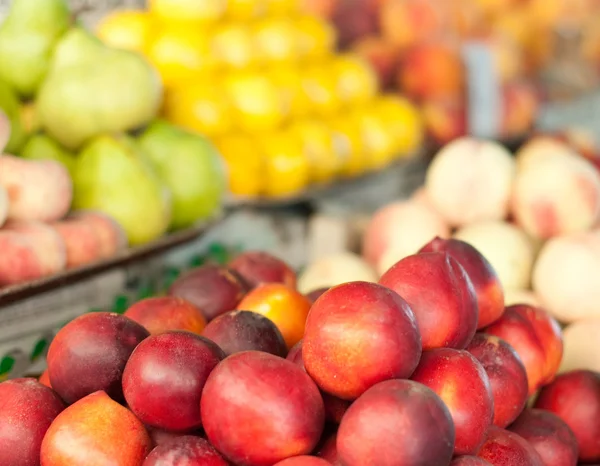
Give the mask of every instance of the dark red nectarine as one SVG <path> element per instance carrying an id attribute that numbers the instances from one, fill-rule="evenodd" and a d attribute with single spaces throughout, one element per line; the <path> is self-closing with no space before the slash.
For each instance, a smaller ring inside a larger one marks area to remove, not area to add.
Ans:
<path id="1" fill-rule="evenodd" d="M 334 287 L 322 295 L 312 307 L 307 320 L 302 350 L 303 362 L 308 373 L 323 391 L 347 400 L 355 399 L 376 383 L 393 378 L 406 378 L 412 373 L 418 363 L 421 353 L 421 343 L 414 316 L 409 306 L 400 296 L 384 286 L 365 282 L 351 282 Z"/>
<path id="2" fill-rule="evenodd" d="M 289 458 L 278 463 L 274 466 L 331 466 L 331 463 L 321 458 L 311 456 L 303 455 L 305 456 L 300 456 Z"/>
<path id="3" fill-rule="evenodd" d="M 515 433 L 499 428 L 495 426 L 491 426 L 488 431 L 484 442 L 476 456 L 488 461 L 494 466 L 545 466 L 535 449 L 524 439 Z"/>
<path id="4" fill-rule="evenodd" d="M 147 425 L 173 431 L 188 431 L 201 426 L 200 409 L 200 397 L 208 376 L 215 367 L 225 356 L 222 350 L 213 342 L 203 337 L 185 331 L 171 331 L 150 337 L 140 344 L 132 354 L 123 372 L 123 391 L 128 405 L 138 418 Z"/>
<path id="5" fill-rule="evenodd" d="M 310 292 L 311 293 L 306 294 L 306 296 L 313 305 L 315 301 L 323 294 L 330 289 L 327 287 L 325 288 L 319 288 Z"/>
<path id="6" fill-rule="evenodd" d="M 337 432 L 334 433 L 325 438 L 325 442 L 324 440 L 318 449 L 317 456 L 318 456 L 335 465 L 340 462 L 338 453 L 337 452 Z"/>
<path id="7" fill-rule="evenodd" d="M 186 435 L 190 435 L 189 433 L 181 432 L 173 432 L 148 426 L 145 426 L 148 433 L 152 441 L 153 447 L 160 445 L 169 441 L 175 438 L 178 438 Z"/>
<path id="8" fill-rule="evenodd" d="M 0 384 L 0 464 L 4 465 L 27 466 L 40 466 L 40 447 L 47 430 L 53 421 L 66 406 L 54 391 L 31 378 L 23 378 L 6 381 Z"/>
<path id="9" fill-rule="evenodd" d="M 195 436 L 182 436 L 170 440 L 154 448 L 146 458 L 142 466 L 229 466 L 229 464 L 215 449 L 209 442 L 202 438 Z"/>
<path id="10" fill-rule="evenodd" d="M 431 390 L 423 385 L 407 380 L 388 380 L 372 387 L 350 406 L 340 425 L 337 436 L 337 448 L 340 461 L 346 466 L 359 466 L 372 465 L 383 466 L 442 465 L 449 464 L 454 448 L 455 432 L 450 413 L 440 398 Z"/>
<path id="11" fill-rule="evenodd" d="M 202 332 L 206 325 L 206 321 L 201 311 L 189 302 L 183 299 L 170 296 L 148 298 L 140 301 L 131 306 L 124 315 L 138 323 L 147 329 L 152 334 L 156 334 L 171 330 L 183 330 L 192 332 L 198 334 Z"/>
<path id="12" fill-rule="evenodd" d="M 209 440 L 229 461 L 239 465 L 252 466 L 268 466 L 290 457 L 309 454 L 317 445 L 324 427 L 324 412 L 323 401 L 317 387 L 304 370 L 291 362 L 279 357 L 259 351 L 248 351 L 230 355 L 216 367 L 209 377 L 202 393 L 201 406 L 202 425 Z"/>
<path id="13" fill-rule="evenodd" d="M 150 334 L 145 328 L 125 316 L 113 313 L 97 312 L 82 315 L 70 322 L 58 332 L 50 345 L 47 357 L 47 361 L 50 381 L 53 388 L 68 405 L 92 393 L 102 390 L 118 402 L 123 400 L 121 381 L 124 368 L 131 354 L 137 345 Z"/>
<path id="14" fill-rule="evenodd" d="M 288 264 L 276 257 L 266 252 L 258 251 L 247 251 L 239 255 L 229 262 L 228 267 L 236 272 L 253 288 L 263 283 L 282 283 L 291 288 L 296 288 L 296 274 Z"/>
<path id="15" fill-rule="evenodd" d="M 427 386 L 440 396 L 450 411 L 456 430 L 455 455 L 463 455 L 474 454 L 483 442 L 487 430 L 492 423 L 493 415 L 493 398 L 488 377 L 482 365 L 468 351 L 446 348 L 442 348 L 424 352 L 418 367 L 410 378 Z"/>
<path id="16" fill-rule="evenodd" d="M 276 325 L 269 319 L 260 314 L 249 311 L 233 311 L 221 315 L 212 320 L 204 330 L 202 335 L 216 343 L 228 355 L 242 351 L 253 350 L 262 351 L 283 357 L 287 355 L 287 347 L 282 335 Z"/>

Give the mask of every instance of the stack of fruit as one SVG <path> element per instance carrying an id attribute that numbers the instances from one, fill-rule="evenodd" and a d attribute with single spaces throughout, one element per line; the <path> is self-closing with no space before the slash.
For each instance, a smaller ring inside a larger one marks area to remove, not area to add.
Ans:
<path id="1" fill-rule="evenodd" d="M 559 59 L 578 63 L 577 71 L 568 70 L 566 79 L 582 81 L 589 64 L 597 70 L 600 65 L 599 2 L 594 0 L 304 0 L 306 9 L 333 21 L 339 32 L 341 46 L 367 58 L 377 69 L 382 85 L 397 89 L 414 99 L 422 107 L 427 129 L 438 142 L 443 143 L 466 134 L 468 113 L 465 99 L 468 81 L 463 64 L 461 47 L 470 41 L 486 46 L 492 59 L 501 97 L 500 122 L 497 135 L 501 138 L 519 137 L 528 131 L 536 113 L 539 97 L 534 85 L 550 64 L 555 52 L 564 54 Z M 555 47 L 564 30 L 575 31 L 582 35 L 582 42 L 562 51 Z M 484 66 L 481 59 L 476 66 Z"/>
<path id="2" fill-rule="evenodd" d="M 0 463 L 25 466 L 75 466 L 109 464 L 129 466 L 363 466 L 367 465 L 404 466 L 569 466 L 600 461 L 600 373 L 581 370 L 556 376 L 563 350 L 560 328 L 555 320 L 539 307 L 523 304 L 505 307 L 501 283 L 489 263 L 474 247 L 457 240 L 433 240 L 424 250 L 392 266 L 377 283 L 351 282 L 306 296 L 295 290 L 296 276 L 284 262 L 264 253 L 246 252 L 224 267 L 205 265 L 179 278 L 165 297 L 148 298 L 135 304 L 123 315 L 100 312 L 83 315 L 61 328 L 48 350 L 48 369 L 40 379 L 19 379 L 0 383 Z"/>
<path id="3" fill-rule="evenodd" d="M 216 150 L 204 137 L 156 119 L 162 100 L 163 89 L 158 74 L 142 55 L 106 46 L 82 27 L 71 24 L 71 15 L 65 0 L 15 0 L 0 28 L 0 108 L 6 116 L 0 124 L 0 137 L 8 152 L 29 159 L 54 160 L 66 167 L 73 181 L 73 206 L 77 209 L 93 209 L 109 215 L 121 225 L 131 246 L 147 243 L 161 236 L 169 229 L 184 228 L 215 215 L 227 186 L 223 164 Z M 10 176 L 47 202 L 45 189 L 52 181 L 48 171 L 42 172 L 48 177 L 38 181 L 39 175 L 29 177 L 20 166 L 41 167 L 46 165 L 14 162 L 19 165 Z M 49 215 L 50 222 L 61 217 L 71 204 L 71 197 L 62 193 L 60 214 Z M 14 200 L 22 195 L 14 189 L 8 192 L 13 210 L 17 208 Z M 61 189 L 67 191 L 66 172 L 61 170 Z M 13 159 L 4 158 L 4 164 L 13 163 Z M 40 208 L 30 204 L 21 209 Z M 9 176 L 3 169 L 2 177 Z M 30 212 L 29 217 L 40 217 Z"/>
<path id="4" fill-rule="evenodd" d="M 420 146 L 422 134 L 420 117 L 409 102 L 398 96 L 382 96 L 378 94 L 376 75 L 368 63 L 356 54 L 335 55 L 335 32 L 325 21 L 298 13 L 296 0 L 275 0 L 233 1 L 213 0 L 191 1 L 155 0 L 149 2 L 148 11 L 117 11 L 105 18 L 98 27 L 97 34 L 109 45 L 143 53 L 157 68 L 166 86 L 163 114 L 167 120 L 212 138 L 227 161 L 232 194 L 242 197 L 283 197 L 297 194 L 312 184 L 328 183 L 340 177 L 351 177 L 382 168 L 398 158 L 413 155 Z"/>

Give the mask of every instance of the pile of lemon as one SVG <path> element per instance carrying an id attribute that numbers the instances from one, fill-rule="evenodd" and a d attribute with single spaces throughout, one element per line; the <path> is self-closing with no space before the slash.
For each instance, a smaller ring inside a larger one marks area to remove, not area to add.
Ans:
<path id="1" fill-rule="evenodd" d="M 301 14 L 295 0 L 148 0 L 148 11 L 117 11 L 103 19 L 97 30 L 98 36 L 111 45 L 138 51 L 146 56 L 159 71 L 165 86 L 163 114 L 168 121 L 209 136 L 220 150 L 228 165 L 231 193 L 241 197 L 278 197 L 294 195 L 312 185 L 328 183 L 343 177 L 352 177 L 383 168 L 398 158 L 412 156 L 422 142 L 423 132 L 421 118 L 414 106 L 398 95 L 380 95 L 375 73 L 365 61 L 353 54 L 336 54 L 335 49 L 336 35 L 331 25 L 318 18 Z"/>

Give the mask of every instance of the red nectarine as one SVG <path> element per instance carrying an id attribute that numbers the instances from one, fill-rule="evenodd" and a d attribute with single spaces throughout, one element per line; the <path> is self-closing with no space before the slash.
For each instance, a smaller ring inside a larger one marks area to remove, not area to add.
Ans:
<path id="1" fill-rule="evenodd" d="M 514 433 L 494 426 L 490 426 L 486 436 L 485 441 L 479 450 L 477 456 L 488 461 L 495 466 L 545 466 L 542 460 L 534 448 L 525 439 Z"/>
<path id="2" fill-rule="evenodd" d="M 228 267 L 236 272 L 253 288 L 262 283 L 282 283 L 291 288 L 296 288 L 296 274 L 285 262 L 274 256 L 268 253 L 259 251 L 247 251 L 239 255 L 229 262 Z"/>
<path id="3" fill-rule="evenodd" d="M 142 466 L 229 466 L 229 464 L 214 448 L 209 442 L 202 438 L 194 436 L 181 436 L 170 440 L 154 448 L 146 458 Z"/>
<path id="4" fill-rule="evenodd" d="M 157 334 L 171 330 L 180 330 L 189 331 L 193 333 L 200 334 L 206 325 L 206 321 L 199 309 L 184 299 L 171 296 L 165 296 L 163 297 L 155 297 L 144 299 L 134 304 L 125 312 L 125 316 L 145 327 L 152 334 Z"/>

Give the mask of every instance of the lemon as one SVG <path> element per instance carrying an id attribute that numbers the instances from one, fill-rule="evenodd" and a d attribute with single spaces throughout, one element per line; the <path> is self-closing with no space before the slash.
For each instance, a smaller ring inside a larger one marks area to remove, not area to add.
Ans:
<path id="1" fill-rule="evenodd" d="M 230 192 L 236 196 L 247 197 L 256 197 L 260 195 L 263 186 L 264 168 L 263 158 L 253 139 L 247 136 L 239 134 L 233 134 L 215 140 L 215 145 L 218 149 L 226 162 L 228 174 Z"/>
<path id="2" fill-rule="evenodd" d="M 343 176 L 350 177 L 361 175 L 367 171 L 367 161 L 365 157 L 360 123 L 354 115 L 341 115 L 329 121 L 328 124 L 333 132 L 334 138 L 334 148 L 339 155 L 342 162 L 341 173 Z"/>
<path id="3" fill-rule="evenodd" d="M 234 21 L 247 21 L 262 16 L 267 12 L 267 0 L 228 0 L 227 2 L 226 17 Z"/>
<path id="4" fill-rule="evenodd" d="M 337 91 L 341 101 L 345 104 L 350 106 L 363 105 L 372 100 L 378 92 L 378 82 L 377 75 L 371 67 L 369 63 L 357 55 L 350 54 L 346 54 L 335 58 L 333 66 L 337 75 Z"/>
<path id="5" fill-rule="evenodd" d="M 303 90 L 305 95 L 310 103 L 314 113 L 326 117 L 335 115 L 341 107 L 341 102 L 338 95 L 336 75 L 330 67 L 315 65 L 302 70 L 302 74 Z"/>
<path id="6" fill-rule="evenodd" d="M 311 60 L 318 60 L 330 56 L 334 51 L 337 39 L 335 29 L 329 23 L 322 19 L 315 17 L 307 15 L 298 17 L 295 21 L 296 31 L 298 37 L 301 58 Z"/>
<path id="7" fill-rule="evenodd" d="M 194 24 L 215 22 L 223 16 L 226 10 L 227 0 L 148 0 L 147 3 L 150 13 L 162 22 L 167 23 L 189 23 Z"/>
<path id="8" fill-rule="evenodd" d="M 211 53 L 218 65 L 230 69 L 236 69 L 245 70 L 253 66 L 256 62 L 256 56 L 251 29 L 242 23 L 225 23 L 216 29 L 212 38 L 211 45 Z"/>
<path id="9" fill-rule="evenodd" d="M 312 107 L 311 103 L 303 89 L 303 81 L 301 77 L 301 70 L 294 66 L 273 66 L 268 71 L 268 75 L 280 90 L 282 94 L 286 104 L 292 117 L 303 117 L 308 115 Z"/>
<path id="10" fill-rule="evenodd" d="M 103 18 L 98 25 L 96 31 L 97 36 L 106 44 L 112 47 L 133 51 L 140 53 L 144 53 L 152 35 L 153 22 L 151 17 L 146 11 L 128 10 L 116 10 Z"/>
<path id="11" fill-rule="evenodd" d="M 295 28 L 295 24 L 292 20 L 284 18 L 268 18 L 260 21 L 254 26 L 253 31 L 257 55 L 260 61 L 266 64 L 279 63 L 292 63 L 297 60 L 299 53 L 299 36 Z"/>
<path id="12" fill-rule="evenodd" d="M 363 145 L 365 157 L 365 166 L 367 170 L 378 170 L 383 168 L 393 161 L 395 157 L 394 137 L 391 132 L 385 117 L 370 108 L 355 113 L 354 116 L 360 124 Z"/>
<path id="13" fill-rule="evenodd" d="M 381 117 L 388 127 L 393 140 L 394 149 L 398 157 L 414 155 L 422 144 L 424 137 L 424 124 L 423 119 L 417 108 L 407 99 L 397 95 L 382 95 L 376 99 L 374 103 L 375 110 Z"/>
<path id="14" fill-rule="evenodd" d="M 300 8 L 300 4 L 299 0 L 266 0 L 267 6 L 267 14 L 271 16 L 280 16 L 291 17 L 292 14 L 296 14 Z"/>

